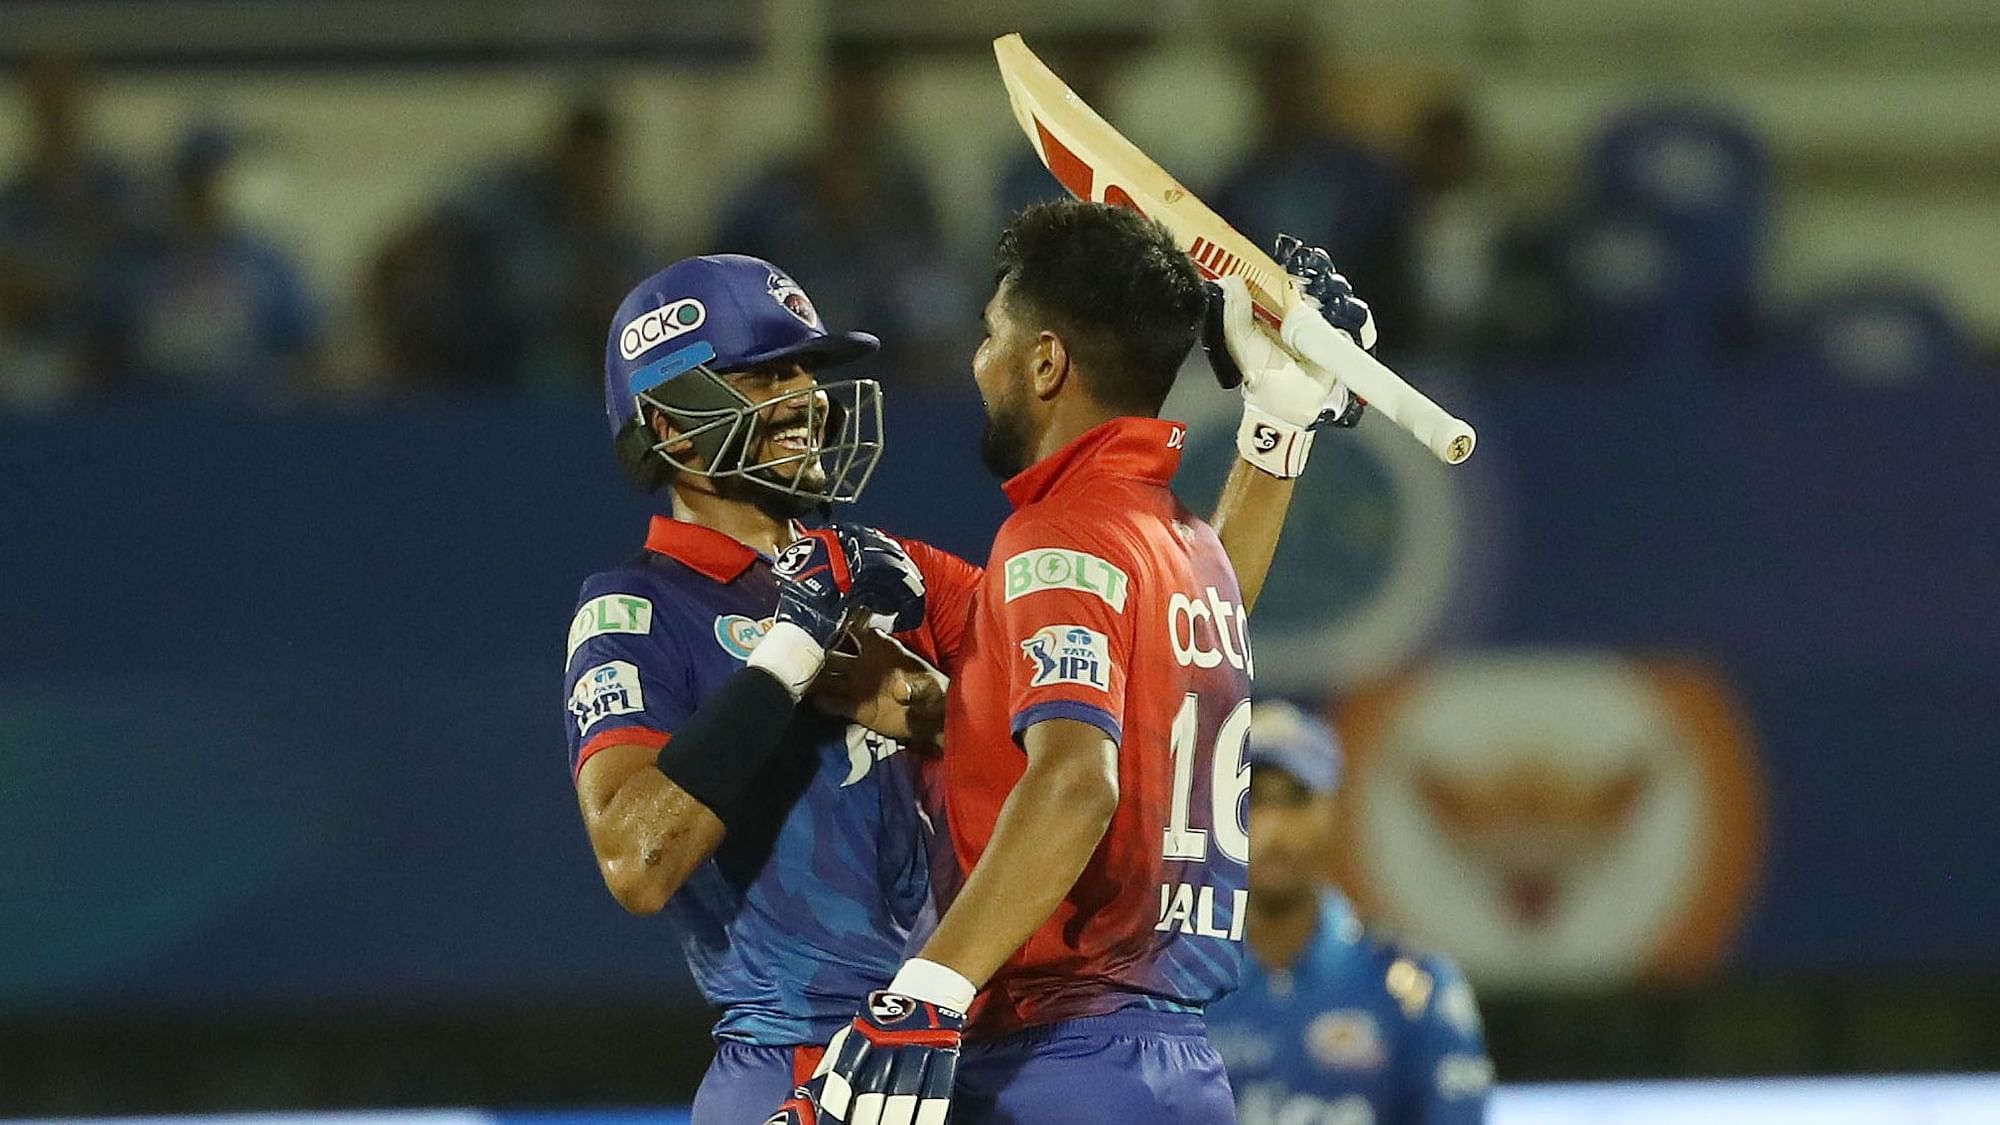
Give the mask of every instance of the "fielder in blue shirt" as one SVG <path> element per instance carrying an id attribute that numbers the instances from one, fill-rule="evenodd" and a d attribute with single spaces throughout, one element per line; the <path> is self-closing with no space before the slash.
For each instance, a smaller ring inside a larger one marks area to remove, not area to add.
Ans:
<path id="1" fill-rule="evenodd" d="M 1411 951 L 1366 932 L 1342 894 L 1324 881 L 1325 858 L 1332 841 L 1334 791 L 1339 781 L 1340 753 L 1331 728 L 1288 704 L 1258 702 L 1247 749 L 1252 769 L 1249 817 L 1252 851 L 1247 958 L 1240 988 L 1208 1010 L 1209 1035 L 1225 1062 L 1234 1089 L 1240 1125 L 1468 1125 L 1483 1121 L 1491 1075 L 1474 996 L 1457 967 L 1446 957 Z"/>

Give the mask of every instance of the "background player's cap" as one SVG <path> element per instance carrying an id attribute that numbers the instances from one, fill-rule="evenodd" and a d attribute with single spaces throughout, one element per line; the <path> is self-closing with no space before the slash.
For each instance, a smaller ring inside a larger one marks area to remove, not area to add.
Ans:
<path id="1" fill-rule="evenodd" d="M 1342 763 L 1342 753 L 1337 735 L 1328 724 L 1289 703 L 1275 700 L 1255 702 L 1246 756 L 1253 767 L 1282 769 L 1310 791 L 1320 794 L 1332 793 L 1339 785 Z"/>
<path id="2" fill-rule="evenodd" d="M 727 253 L 682 259 L 644 280 L 625 297 L 611 323 L 605 362 L 607 410 L 614 437 L 635 414 L 634 393 L 655 387 L 701 362 L 715 372 L 730 372 L 789 357 L 812 371 L 849 362 L 877 351 L 879 338 L 863 332 L 828 333 L 805 291 L 786 273 L 763 259 Z"/>

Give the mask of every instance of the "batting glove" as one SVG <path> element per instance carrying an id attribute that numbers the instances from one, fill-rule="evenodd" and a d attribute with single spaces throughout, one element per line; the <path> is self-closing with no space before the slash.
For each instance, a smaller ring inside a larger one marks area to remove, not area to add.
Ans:
<path id="1" fill-rule="evenodd" d="M 1315 429 L 1325 425 L 1353 426 L 1366 406 L 1329 372 L 1296 358 L 1270 333 L 1255 323 L 1250 295 L 1241 279 L 1232 275 L 1212 284 L 1205 343 L 1219 379 L 1226 386 L 1241 385 L 1245 412 L 1237 435 L 1240 454 L 1258 468 L 1280 478 L 1295 478 L 1304 468 Z M 1281 235 L 1278 246 L 1279 259 L 1300 282 L 1304 294 L 1334 326 L 1350 333 L 1361 347 L 1372 348 L 1376 337 L 1371 311 L 1333 267 L 1324 251 Z"/>
<path id="2" fill-rule="evenodd" d="M 920 626 L 924 618 L 926 588 L 922 573 L 899 542 L 876 529 L 857 525 L 836 525 L 850 553 L 850 566 L 854 579 L 849 602 L 873 615 L 870 624 L 888 633 L 905 632 Z"/>
<path id="3" fill-rule="evenodd" d="M 946 1125 L 951 1096 L 967 1009 L 976 991 L 967 979 L 945 965 L 914 958 L 905 964 L 888 988 L 874 992 L 851 1024 L 833 1037 L 812 1080 L 801 1091 L 818 1117 L 802 1116 L 790 1120 L 865 1125 Z"/>
<path id="4" fill-rule="evenodd" d="M 853 620 L 866 613 L 893 632 L 913 628 L 922 622 L 925 590 L 921 573 L 899 544 L 875 530 L 848 524 L 810 530 L 780 552 L 772 567 L 780 591 L 774 623 L 745 663 L 774 675 L 797 700 L 824 666 L 825 655 Z"/>

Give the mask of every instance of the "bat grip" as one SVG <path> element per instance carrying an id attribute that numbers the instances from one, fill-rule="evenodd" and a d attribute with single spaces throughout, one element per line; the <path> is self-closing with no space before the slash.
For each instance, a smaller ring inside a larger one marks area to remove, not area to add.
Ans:
<path id="1" fill-rule="evenodd" d="M 1472 427 L 1448 413 L 1362 349 L 1347 334 L 1331 326 L 1310 303 L 1301 301 L 1286 312 L 1280 336 L 1285 345 L 1297 354 L 1333 373 L 1350 391 L 1366 400 L 1371 410 L 1378 412 L 1405 429 L 1442 461 L 1457 465 L 1471 455 L 1477 438 Z"/>

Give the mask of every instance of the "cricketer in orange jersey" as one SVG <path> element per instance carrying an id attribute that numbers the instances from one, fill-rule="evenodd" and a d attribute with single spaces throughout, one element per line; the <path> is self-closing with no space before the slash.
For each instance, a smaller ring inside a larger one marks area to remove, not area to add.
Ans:
<path id="1" fill-rule="evenodd" d="M 972 370 L 988 412 L 981 453 L 1018 508 L 1001 530 L 978 588 L 945 706 L 943 756 L 926 767 L 927 804 L 945 840 L 932 881 L 943 914 L 933 935 L 830 1046 L 817 1073 L 771 1121 L 1016 1123 L 1227 1123 L 1235 1116 L 1226 1077 L 1202 1025 L 1202 1007 L 1234 987 L 1240 969 L 1247 841 L 1242 803 L 1250 663 L 1244 608 L 1267 569 L 1289 490 L 1320 414 L 1346 400 L 1330 373 L 1297 365 L 1255 331 L 1243 286 L 1224 286 L 1220 329 L 1245 390 L 1242 460 L 1218 507 L 1217 535 L 1168 490 L 1186 433 L 1157 415 L 1210 303 L 1191 264 L 1155 222 L 1099 204 L 1056 203 L 1023 211 L 1002 236 L 997 284 Z M 1261 440 L 1280 426 L 1299 440 Z M 1246 567 L 1242 591 L 1230 559 Z"/>
<path id="2" fill-rule="evenodd" d="M 1240 966 L 1248 841 L 1239 805 L 1249 778 L 1242 751 L 1249 724 L 1250 648 L 1236 577 L 1213 531 L 1184 507 L 1169 489 L 1185 436 L 1180 424 L 1155 418 L 1121 417 L 1102 423 L 1007 482 L 1005 491 L 1017 509 L 998 534 L 974 603 L 964 664 L 948 698 L 942 778 L 950 839 L 962 874 L 984 855 L 1004 803 L 1028 767 L 1018 740 L 1037 724 L 1058 719 L 1086 725 L 1116 750 L 1118 802 L 1101 842 L 1061 904 L 986 984 L 973 1010 L 968 1037 L 990 1038 L 1032 1026 L 1125 1009 L 1193 1013 L 1234 987 Z"/>

